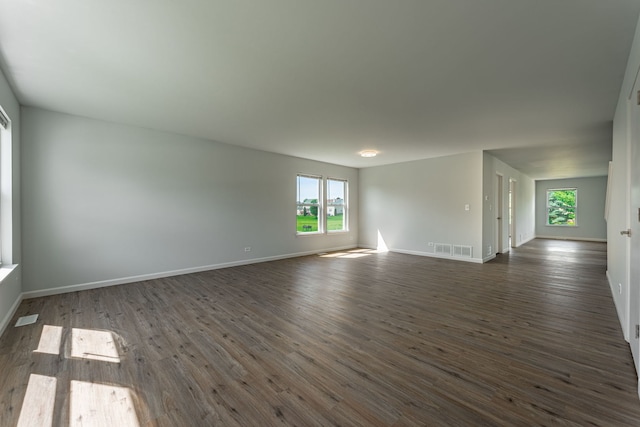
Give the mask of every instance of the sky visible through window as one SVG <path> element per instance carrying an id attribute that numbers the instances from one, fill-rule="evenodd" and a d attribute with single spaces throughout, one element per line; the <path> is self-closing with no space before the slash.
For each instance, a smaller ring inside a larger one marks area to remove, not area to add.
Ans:
<path id="1" fill-rule="evenodd" d="M 298 202 L 303 202 L 304 200 L 319 199 L 320 198 L 319 191 L 319 178 L 308 177 L 302 176 L 298 176 Z M 344 192 L 345 188 L 344 182 L 342 181 L 328 179 L 327 182 L 327 192 L 328 190 L 327 198 L 330 200 L 339 198 L 344 200 L 345 198 Z"/>
<path id="2" fill-rule="evenodd" d="M 330 178 L 327 182 L 327 189 L 328 193 L 327 198 L 330 200 L 340 199 L 344 200 L 344 195 L 345 183 L 342 181 L 330 180 Z"/>
<path id="3" fill-rule="evenodd" d="M 298 202 L 302 202 L 305 200 L 310 200 L 314 199 L 319 200 L 319 178 L 315 178 L 302 176 L 298 176 Z"/>

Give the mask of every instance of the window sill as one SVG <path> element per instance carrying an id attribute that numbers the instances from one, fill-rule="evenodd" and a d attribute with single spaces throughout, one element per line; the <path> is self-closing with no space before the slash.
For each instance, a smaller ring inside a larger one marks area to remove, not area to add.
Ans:
<path id="1" fill-rule="evenodd" d="M 18 264 L 14 264 L 10 265 L 4 265 L 0 267 L 0 284 L 2 284 L 7 277 L 18 267 Z"/>
<path id="2" fill-rule="evenodd" d="M 298 237 L 303 236 L 301 237 L 308 236 L 321 236 L 342 235 L 347 234 L 350 232 L 347 230 L 339 230 L 339 231 L 317 232 L 312 232 L 302 233 L 300 232 L 296 233 L 297 238 Z"/>

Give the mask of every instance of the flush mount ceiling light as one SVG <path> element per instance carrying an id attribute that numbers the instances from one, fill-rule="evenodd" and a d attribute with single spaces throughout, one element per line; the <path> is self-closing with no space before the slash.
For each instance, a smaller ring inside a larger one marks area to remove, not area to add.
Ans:
<path id="1" fill-rule="evenodd" d="M 359 153 L 361 157 L 363 157 L 368 158 L 377 156 L 378 152 L 379 151 L 373 150 L 364 150 Z"/>

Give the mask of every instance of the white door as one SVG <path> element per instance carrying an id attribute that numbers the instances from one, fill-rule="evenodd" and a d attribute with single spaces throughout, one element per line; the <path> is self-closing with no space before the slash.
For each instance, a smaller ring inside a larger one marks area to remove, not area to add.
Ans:
<path id="1" fill-rule="evenodd" d="M 631 242 L 629 260 L 630 269 L 629 286 L 630 293 L 629 308 L 629 340 L 633 356 L 636 371 L 640 373 L 640 347 L 638 333 L 638 326 L 640 322 L 640 107 L 637 102 L 639 97 L 640 83 L 636 83 L 630 105 L 631 109 L 630 117 L 631 121 L 630 128 L 631 132 L 630 145 L 631 151 L 629 167 L 630 183 L 630 236 Z M 628 232 L 623 229 L 623 233 Z"/>

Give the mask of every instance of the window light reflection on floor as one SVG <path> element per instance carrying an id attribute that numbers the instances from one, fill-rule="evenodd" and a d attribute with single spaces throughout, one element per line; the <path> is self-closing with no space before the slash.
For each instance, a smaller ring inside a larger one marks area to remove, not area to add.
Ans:
<path id="1" fill-rule="evenodd" d="M 134 395 L 129 388 L 115 385 L 72 380 L 69 384 L 69 426 L 100 427 L 112 426 L 125 427 L 140 427 L 136 413 Z M 42 357 L 53 357 L 59 355 L 62 348 L 66 348 L 65 356 L 72 359 L 88 359 L 112 363 L 121 363 L 118 348 L 117 335 L 110 331 L 72 328 L 66 339 L 70 339 L 70 343 L 62 345 L 64 328 L 59 326 L 44 325 L 42 331 L 36 353 L 42 353 Z M 22 427 L 32 426 L 45 427 L 53 427 L 57 387 L 57 377 L 34 374 L 30 375 L 17 426 Z"/>
<path id="2" fill-rule="evenodd" d="M 62 337 L 63 328 L 59 326 L 45 325 L 44 324 L 38 347 L 34 352 L 57 355 L 60 353 L 60 348 Z"/>
<path id="3" fill-rule="evenodd" d="M 550 252 L 557 252 L 576 253 L 577 251 L 578 250 L 568 248 L 556 247 L 549 247 L 547 250 Z"/>
<path id="4" fill-rule="evenodd" d="M 339 257 L 342 258 L 359 258 L 371 255 L 368 253 L 349 253 Z"/>
<path id="5" fill-rule="evenodd" d="M 109 331 L 72 328 L 71 358 L 88 359 L 116 363 L 120 363 L 120 359 L 115 338 L 112 332 Z"/>
<path id="6" fill-rule="evenodd" d="M 55 377 L 33 374 L 30 375 L 18 422 L 16 427 L 30 427 L 34 426 L 45 427 L 51 427 L 53 422 L 53 417 L 55 402 L 57 381 Z"/>
<path id="7" fill-rule="evenodd" d="M 382 236 L 380 231 L 378 229 L 377 238 L 377 245 L 376 249 L 364 249 L 362 248 L 350 250 L 345 252 L 341 252 L 325 253 L 319 254 L 320 257 L 327 258 L 359 258 L 363 257 L 368 256 L 375 253 L 384 253 L 389 251 L 389 250 Z"/>
<path id="8" fill-rule="evenodd" d="M 126 427 L 140 427 L 135 409 L 135 405 L 129 388 L 81 381 L 71 381 L 70 396 L 70 427 L 90 426 L 95 427 L 109 426 Z"/>
<path id="9" fill-rule="evenodd" d="M 359 258 L 371 255 L 373 253 L 377 253 L 377 250 L 365 249 L 355 249 L 344 252 L 323 253 L 318 256 L 326 258 Z"/>

